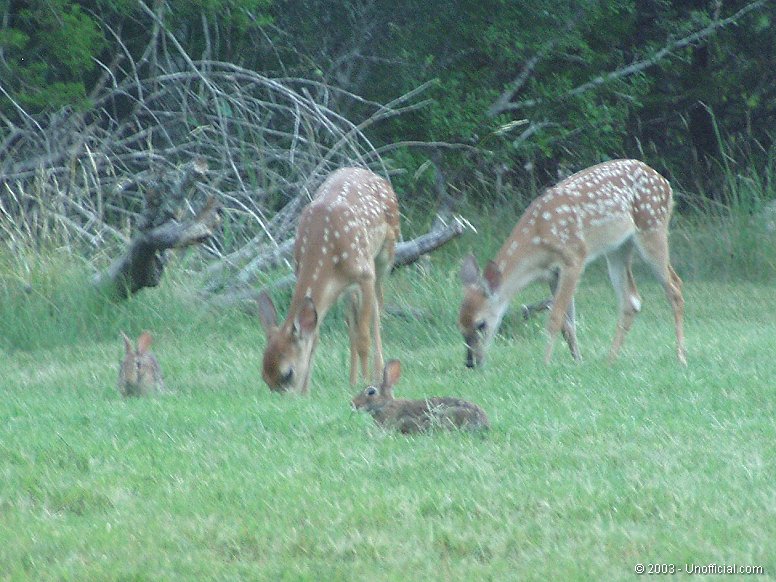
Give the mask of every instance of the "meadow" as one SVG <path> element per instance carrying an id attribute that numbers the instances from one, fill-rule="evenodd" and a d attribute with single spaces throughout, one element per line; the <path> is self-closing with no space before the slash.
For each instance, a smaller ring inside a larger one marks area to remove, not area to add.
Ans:
<path id="1" fill-rule="evenodd" d="M 396 388 L 397 396 L 454 395 L 478 402 L 489 414 L 493 430 L 484 434 L 446 433 L 404 436 L 384 431 L 349 407 L 347 336 L 338 309 L 325 322 L 309 396 L 270 394 L 259 376 L 264 336 L 256 317 L 236 311 L 209 310 L 189 288 L 185 264 L 177 265 L 159 289 L 148 290 L 124 304 L 111 305 L 83 290 L 90 268 L 65 251 L 0 256 L 0 580 L 163 580 L 186 579 L 359 580 L 616 580 L 633 578 L 636 565 L 761 567 L 768 578 L 776 575 L 776 342 L 774 236 L 750 224 L 686 224 L 677 219 L 672 238 L 676 269 L 685 280 L 688 368 L 676 364 L 671 312 L 660 288 L 638 262 L 634 272 L 645 304 L 616 363 L 605 360 L 615 325 L 615 299 L 602 264 L 589 267 L 577 294 L 582 364 L 575 364 L 560 341 L 550 366 L 543 366 L 545 316 L 522 321 L 518 305 L 543 298 L 547 290 L 536 285 L 515 300 L 482 370 L 465 369 L 463 343 L 454 323 L 460 299 L 458 260 L 472 245 L 482 260 L 496 249 L 503 228 L 490 239 L 469 235 L 432 255 L 430 264 L 398 270 L 388 281 L 385 298 L 395 314 L 383 318 L 385 356 L 402 360 L 403 376 Z M 122 400 L 116 389 L 122 329 L 133 335 L 150 328 L 170 393 L 154 398 Z"/>

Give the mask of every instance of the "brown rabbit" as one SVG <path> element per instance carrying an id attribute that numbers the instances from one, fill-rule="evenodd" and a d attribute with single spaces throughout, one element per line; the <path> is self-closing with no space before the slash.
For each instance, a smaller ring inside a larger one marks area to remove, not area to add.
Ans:
<path id="1" fill-rule="evenodd" d="M 386 428 L 392 428 L 404 433 L 424 432 L 434 427 L 452 430 L 459 428 L 471 430 L 490 429 L 490 424 L 484 411 L 477 405 L 461 399 L 448 397 L 436 397 L 419 400 L 395 399 L 393 395 L 393 386 L 399 379 L 401 368 L 399 360 L 391 360 L 385 366 L 382 383 L 379 387 L 368 386 L 351 401 L 356 410 L 369 412 L 378 424 Z"/>
<path id="2" fill-rule="evenodd" d="M 131 341 L 124 332 L 121 332 L 125 346 L 125 356 L 120 368 L 118 388 L 123 397 L 136 396 L 143 396 L 164 391 L 164 385 L 160 365 L 150 349 L 152 338 L 149 332 L 145 331 L 137 339 L 137 349 L 134 349 Z"/>

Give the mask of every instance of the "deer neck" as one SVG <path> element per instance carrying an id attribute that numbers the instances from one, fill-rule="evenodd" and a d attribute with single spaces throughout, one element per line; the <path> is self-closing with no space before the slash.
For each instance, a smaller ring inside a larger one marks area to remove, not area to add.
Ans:
<path id="1" fill-rule="evenodd" d="M 286 323 L 292 323 L 301 310 L 305 297 L 310 297 L 315 305 L 317 316 L 317 330 L 336 299 L 337 295 L 331 277 L 322 276 L 322 270 L 313 268 L 307 264 L 302 264 L 297 273 L 297 282 L 292 297 L 287 317 Z M 312 267 L 318 267 L 314 263 Z"/>
<path id="2" fill-rule="evenodd" d="M 493 293 L 490 300 L 491 304 L 503 314 L 512 298 L 526 287 L 535 281 L 549 278 L 551 271 L 551 267 L 543 253 L 537 251 L 537 245 L 533 244 L 531 236 L 531 229 L 527 229 L 519 222 L 512 234 L 502 247 L 494 260 L 502 274 L 502 283 Z"/>

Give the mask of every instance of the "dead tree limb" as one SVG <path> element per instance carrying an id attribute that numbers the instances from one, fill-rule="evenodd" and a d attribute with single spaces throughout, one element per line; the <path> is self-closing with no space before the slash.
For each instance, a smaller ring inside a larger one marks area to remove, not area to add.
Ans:
<path id="1" fill-rule="evenodd" d="M 552 297 L 538 302 L 530 304 L 523 304 L 521 308 L 522 316 L 524 320 L 528 320 L 535 315 L 544 311 L 548 311 L 552 308 L 553 301 Z"/>
<path id="2" fill-rule="evenodd" d="M 395 255 L 394 270 L 413 263 L 422 256 L 436 250 L 448 242 L 464 233 L 466 229 L 474 229 L 464 217 L 456 216 L 450 221 L 434 228 L 429 232 L 409 241 L 397 243 Z M 263 289 L 275 291 L 279 291 L 293 286 L 297 280 L 293 274 L 289 274 L 280 279 L 275 281 L 265 288 L 243 285 L 220 294 L 209 297 L 210 304 L 216 307 L 229 307 L 237 305 L 249 305 L 257 299 L 259 294 Z M 276 256 L 262 264 L 267 269 L 277 266 Z M 287 251 L 290 258 L 293 244 Z"/>
<path id="3" fill-rule="evenodd" d="M 422 256 L 437 249 L 451 240 L 461 235 L 468 228 L 472 228 L 469 222 L 459 216 L 455 216 L 450 222 L 442 223 L 434 228 L 429 232 L 412 240 L 397 243 L 394 262 L 394 269 L 410 264 L 418 260 Z"/>
<path id="4" fill-rule="evenodd" d="M 98 276 L 94 282 L 95 286 L 110 297 L 119 300 L 126 299 L 146 287 L 155 287 L 160 283 L 166 262 L 164 251 L 178 249 L 202 243 L 213 235 L 220 223 L 220 204 L 211 196 L 196 215 L 186 220 L 179 219 L 188 192 L 193 186 L 197 178 L 205 175 L 206 165 L 201 159 L 185 166 L 180 176 L 169 188 L 161 181 L 150 184 L 145 193 L 145 206 L 138 223 L 138 233 L 133 237 L 125 254 L 115 260 L 107 270 Z"/>

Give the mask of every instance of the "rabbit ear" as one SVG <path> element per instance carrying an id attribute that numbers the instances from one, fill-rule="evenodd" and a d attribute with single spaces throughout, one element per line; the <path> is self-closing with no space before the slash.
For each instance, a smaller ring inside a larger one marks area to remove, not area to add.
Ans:
<path id="1" fill-rule="evenodd" d="M 380 391 L 383 396 L 392 396 L 393 386 L 398 382 L 401 371 L 401 366 L 399 360 L 394 360 L 388 361 L 385 367 L 383 380 Z"/>
<path id="2" fill-rule="evenodd" d="M 122 331 L 120 331 L 120 333 L 123 339 L 125 346 L 125 350 L 127 354 L 131 353 L 133 350 L 133 346 L 131 341 L 129 337 Z"/>
<path id="3" fill-rule="evenodd" d="M 138 352 L 143 353 L 147 352 L 152 342 L 152 336 L 148 331 L 144 331 L 138 338 Z"/>
<path id="4" fill-rule="evenodd" d="M 258 299 L 259 317 L 262 325 L 266 331 L 267 331 L 277 326 L 277 315 L 276 310 L 271 298 L 265 291 L 261 291 Z"/>

